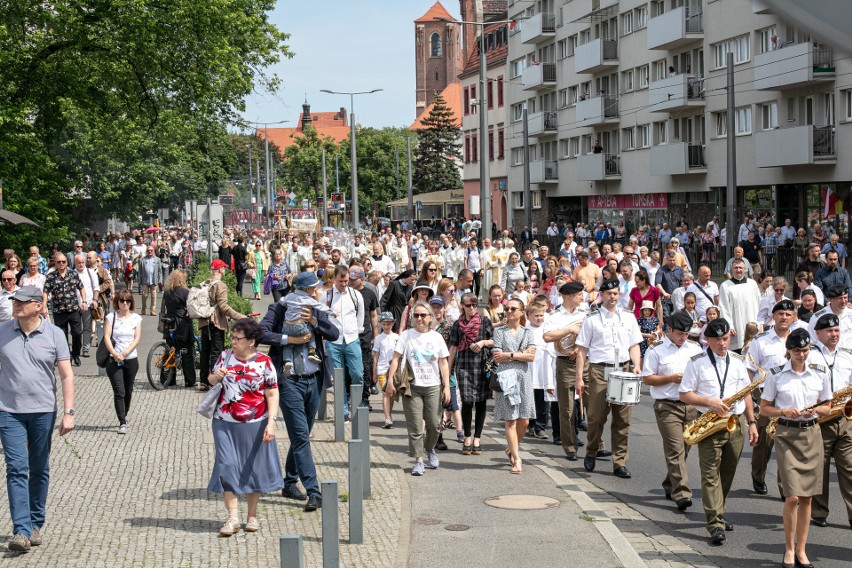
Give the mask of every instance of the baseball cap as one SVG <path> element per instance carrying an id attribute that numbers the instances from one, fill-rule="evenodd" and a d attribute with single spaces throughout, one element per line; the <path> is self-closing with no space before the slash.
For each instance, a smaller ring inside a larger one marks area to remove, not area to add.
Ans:
<path id="1" fill-rule="evenodd" d="M 216 259 L 210 264 L 211 270 L 218 270 L 224 268 L 228 269 L 229 267 L 225 262 L 220 259 Z"/>

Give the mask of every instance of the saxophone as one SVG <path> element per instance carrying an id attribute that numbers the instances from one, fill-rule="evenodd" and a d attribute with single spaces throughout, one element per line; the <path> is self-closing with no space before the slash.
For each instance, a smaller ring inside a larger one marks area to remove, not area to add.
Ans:
<path id="1" fill-rule="evenodd" d="M 686 445 L 693 445 L 718 432 L 724 430 L 732 433 L 737 427 L 737 417 L 733 415 L 721 417 L 712 411 L 708 411 L 695 420 L 685 426 L 683 435 Z M 730 397 L 723 400 L 726 406 L 730 407 L 742 400 L 747 396 L 765 380 L 766 376 L 765 370 L 758 366 L 750 354 L 749 358 L 759 373 L 759 377 L 747 386 Z"/>
<path id="2" fill-rule="evenodd" d="M 831 421 L 842 415 L 848 420 L 852 420 L 852 399 L 847 400 L 852 394 L 852 385 L 843 389 L 834 392 L 830 401 L 832 406 L 830 414 L 826 416 L 820 417 L 817 420 L 820 424 Z M 766 432 L 769 437 L 773 439 L 775 438 L 777 427 L 779 417 L 773 417 L 770 421 L 766 428 Z M 825 401 L 823 401 L 804 410 L 810 410 L 825 403 Z"/>

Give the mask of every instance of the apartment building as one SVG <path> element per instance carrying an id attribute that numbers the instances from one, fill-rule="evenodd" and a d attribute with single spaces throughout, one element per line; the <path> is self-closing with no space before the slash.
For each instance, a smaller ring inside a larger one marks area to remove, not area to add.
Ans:
<path id="1" fill-rule="evenodd" d="M 540 228 L 552 220 L 625 221 L 629 229 L 686 216 L 692 227 L 726 208 L 727 53 L 734 53 L 734 86 L 736 98 L 737 211 L 768 212 L 777 219 L 791 218 L 797 227 L 827 222 L 847 242 L 852 163 L 836 158 L 852 145 L 852 66 L 848 55 L 837 52 L 777 16 L 758 0 L 509 0 L 509 17 L 520 21 L 509 33 L 507 92 L 509 111 L 506 141 L 509 155 L 508 188 L 509 212 L 516 230 L 523 224 L 523 146 L 521 117 L 524 104 L 529 114 L 531 199 L 534 219 Z M 826 208 L 827 194 L 839 197 L 838 204 Z"/>

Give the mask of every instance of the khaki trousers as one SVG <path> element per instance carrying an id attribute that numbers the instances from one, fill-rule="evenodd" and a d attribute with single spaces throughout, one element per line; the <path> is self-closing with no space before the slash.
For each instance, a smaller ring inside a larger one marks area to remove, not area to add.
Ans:
<path id="1" fill-rule="evenodd" d="M 604 378 L 605 374 L 605 367 L 599 364 L 589 363 L 587 388 L 589 397 L 587 408 L 588 436 L 586 457 L 595 457 L 600 448 L 603 430 L 611 411 L 614 420 L 611 427 L 612 459 L 613 469 L 626 466 L 628 459 L 628 437 L 632 407 L 628 405 L 611 405 L 606 401 L 607 382 Z M 622 366 L 621 370 L 628 370 L 629 364 Z"/>
<path id="2" fill-rule="evenodd" d="M 833 457 L 837 474 L 839 487 L 846 507 L 848 520 L 852 520 L 852 422 L 842 418 L 820 425 L 825 450 L 822 493 L 812 497 L 812 517 L 828 517 L 829 513 L 828 500 L 829 476 L 829 467 L 831 458 Z"/>
<path id="3" fill-rule="evenodd" d="M 774 440 L 766 435 L 766 428 L 770 420 L 769 418 L 761 415 L 757 419 L 757 425 L 759 436 L 757 445 L 753 448 L 752 452 L 751 473 L 754 480 L 764 482 L 768 463 L 770 459 L 772 450 L 774 445 Z"/>
<path id="4" fill-rule="evenodd" d="M 149 309 L 151 314 L 156 310 L 158 286 L 156 285 L 142 285 L 142 308 L 141 313 L 145 314 L 149 313 Z M 147 303 L 150 297 L 150 309 Z"/>
<path id="5" fill-rule="evenodd" d="M 684 426 L 698 417 L 698 413 L 693 406 L 684 403 L 667 400 L 655 400 L 653 407 L 657 424 L 661 435 L 667 470 L 667 474 L 662 483 L 664 490 L 676 502 L 681 499 L 692 498 L 692 492 L 688 486 L 688 476 L 686 462 L 691 446 L 685 444 L 683 437 Z"/>
<path id="6" fill-rule="evenodd" d="M 732 432 L 723 430 L 708 437 L 698 443 L 699 461 L 701 474 L 702 496 L 706 519 L 706 528 L 711 534 L 715 528 L 724 528 L 723 516 L 725 511 L 726 499 L 736 473 L 737 465 L 743 449 L 747 425 L 744 417 L 740 415 L 738 427 Z"/>
<path id="7" fill-rule="evenodd" d="M 574 425 L 575 392 L 576 370 L 576 361 L 561 356 L 556 359 L 555 375 L 556 381 L 556 391 L 559 409 L 559 426 L 562 448 L 566 454 L 577 451 L 576 437 Z M 583 375 L 587 375 L 588 364 Z"/>
<path id="8" fill-rule="evenodd" d="M 415 459 L 424 457 L 425 451 L 433 451 L 437 442 L 439 433 L 441 394 L 441 386 L 419 386 L 411 384 L 410 388 L 411 396 L 402 396 L 403 409 L 407 427 L 411 457 Z"/>

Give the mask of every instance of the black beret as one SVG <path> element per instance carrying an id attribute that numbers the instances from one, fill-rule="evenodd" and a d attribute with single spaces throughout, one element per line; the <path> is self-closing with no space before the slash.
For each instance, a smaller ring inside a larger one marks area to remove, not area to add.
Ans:
<path id="1" fill-rule="evenodd" d="M 718 318 L 710 321 L 707 325 L 704 333 L 705 337 L 711 338 L 712 337 L 722 337 L 730 331 L 730 325 L 724 318 Z"/>
<path id="2" fill-rule="evenodd" d="M 786 298 L 776 303 L 771 312 L 774 313 L 777 311 L 793 311 L 796 309 L 794 303 L 790 300 Z"/>
<path id="3" fill-rule="evenodd" d="M 820 330 L 825 329 L 833 327 L 839 327 L 840 323 L 839 318 L 835 314 L 831 313 L 827 313 L 819 317 L 815 325 L 814 330 Z"/>
<path id="4" fill-rule="evenodd" d="M 825 293 L 826 298 L 835 298 L 840 297 L 848 293 L 848 289 L 845 285 L 839 284 L 835 284 L 830 287 Z"/>
<path id="5" fill-rule="evenodd" d="M 683 311 L 676 311 L 669 316 L 666 323 L 667 323 L 669 327 L 678 331 L 687 332 L 693 327 L 693 318 Z"/>
<path id="6" fill-rule="evenodd" d="M 811 344 L 810 335 L 806 330 L 800 328 L 791 332 L 788 336 L 785 343 L 786 349 L 804 348 L 809 346 Z"/>
<path id="7" fill-rule="evenodd" d="M 559 289 L 559 293 L 563 295 L 572 295 L 584 291 L 584 287 L 582 283 L 578 282 L 569 282 L 562 285 Z"/>
<path id="8" fill-rule="evenodd" d="M 609 279 L 601 283 L 601 285 L 598 291 L 602 292 L 614 289 L 618 289 L 619 283 L 617 279 Z"/>

